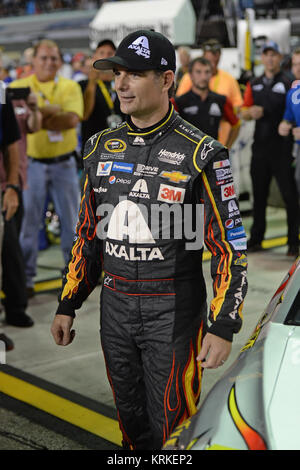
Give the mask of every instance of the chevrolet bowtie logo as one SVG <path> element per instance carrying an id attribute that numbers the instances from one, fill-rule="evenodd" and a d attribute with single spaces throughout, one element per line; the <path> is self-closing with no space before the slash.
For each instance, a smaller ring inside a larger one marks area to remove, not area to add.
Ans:
<path id="1" fill-rule="evenodd" d="M 174 171 L 170 172 L 166 171 L 162 171 L 159 176 L 165 178 L 174 183 L 187 182 L 191 177 L 190 175 L 186 175 L 182 173 L 179 171 Z"/>

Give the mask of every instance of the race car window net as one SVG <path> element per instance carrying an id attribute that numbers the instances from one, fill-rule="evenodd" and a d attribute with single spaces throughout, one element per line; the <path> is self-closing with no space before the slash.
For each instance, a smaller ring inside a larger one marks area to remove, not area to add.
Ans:
<path id="1" fill-rule="evenodd" d="M 300 291 L 298 291 L 297 295 L 291 307 L 285 320 L 284 324 L 300 326 Z"/>

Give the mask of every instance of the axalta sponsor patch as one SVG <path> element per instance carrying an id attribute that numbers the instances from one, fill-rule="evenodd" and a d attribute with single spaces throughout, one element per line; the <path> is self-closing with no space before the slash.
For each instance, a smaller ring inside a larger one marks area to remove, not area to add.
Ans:
<path id="1" fill-rule="evenodd" d="M 226 160 L 218 161 L 213 163 L 213 169 L 217 169 L 224 168 L 230 166 L 230 162 L 229 159 L 224 159 Z"/>
<path id="2" fill-rule="evenodd" d="M 142 137 L 138 136 L 137 135 L 132 143 L 132 145 L 137 146 L 144 146 L 146 145 L 145 141 Z"/>
<path id="3" fill-rule="evenodd" d="M 229 217 L 231 218 L 237 215 L 241 215 L 240 214 L 237 204 L 234 200 L 230 200 L 228 204 L 228 209 Z"/>
<path id="4" fill-rule="evenodd" d="M 230 240 L 230 244 L 232 245 L 235 250 L 242 250 L 242 251 L 247 249 L 247 238 L 245 237 L 243 238 L 236 239 L 234 240 Z"/>
<path id="5" fill-rule="evenodd" d="M 160 260 L 160 261 L 164 260 L 161 250 L 157 247 L 152 248 L 146 247 L 128 247 L 124 245 L 120 245 L 106 241 L 105 251 L 108 255 L 113 256 L 117 258 L 122 259 L 133 261 L 149 261 Z"/>
<path id="6" fill-rule="evenodd" d="M 221 186 L 221 193 L 222 201 L 224 201 L 235 198 L 236 196 L 233 183 L 228 183 L 228 184 Z"/>
<path id="7" fill-rule="evenodd" d="M 107 141 L 106 141 L 104 145 L 105 149 L 109 152 L 114 153 L 123 152 L 126 150 L 127 146 L 125 142 L 123 140 L 119 139 L 111 139 Z"/>
<path id="8" fill-rule="evenodd" d="M 111 172 L 111 170 L 113 162 L 99 162 L 97 170 L 96 176 L 108 176 Z"/>
<path id="9" fill-rule="evenodd" d="M 161 184 L 159 189 L 159 193 L 157 199 L 159 201 L 171 203 L 183 203 L 185 194 L 185 189 L 183 188 L 179 188 L 163 184 Z"/>
<path id="10" fill-rule="evenodd" d="M 232 240 L 241 238 L 246 237 L 246 233 L 244 228 L 242 225 L 241 227 L 233 228 L 235 229 L 228 230 L 227 234 L 227 238 L 230 242 Z"/>
<path id="11" fill-rule="evenodd" d="M 145 36 L 141 36 L 135 40 L 129 47 L 128 45 L 128 49 L 133 49 L 139 56 L 143 56 L 144 58 L 149 59 L 151 54 L 149 46 L 149 42 L 147 37 Z"/>
<path id="12" fill-rule="evenodd" d="M 239 256 L 234 262 L 234 265 L 245 267 L 247 267 L 248 263 L 247 258 L 247 256 L 243 254 L 244 255 Z"/>
<path id="13" fill-rule="evenodd" d="M 133 172 L 134 164 L 130 163 L 124 163 L 114 162 L 112 167 L 112 171 L 122 172 L 131 173 Z"/>
<path id="14" fill-rule="evenodd" d="M 148 192 L 148 186 L 146 181 L 142 179 L 139 179 L 135 184 L 129 194 L 129 196 L 136 198 L 139 198 L 150 199 L 150 196 Z"/>
<path id="15" fill-rule="evenodd" d="M 182 172 L 178 171 L 163 171 L 158 175 L 161 177 L 167 179 L 172 182 L 175 183 L 179 183 L 188 182 L 192 176 L 184 174 Z"/>

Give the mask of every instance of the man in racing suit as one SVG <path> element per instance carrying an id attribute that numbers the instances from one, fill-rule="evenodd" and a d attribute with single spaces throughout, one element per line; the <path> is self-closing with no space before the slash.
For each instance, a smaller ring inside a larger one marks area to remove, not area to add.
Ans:
<path id="1" fill-rule="evenodd" d="M 159 33 L 141 30 L 127 36 L 121 43 L 113 58 L 96 61 L 94 67 L 114 68 L 116 88 L 123 112 L 129 116 L 126 122 L 114 130 L 107 129 L 91 137 L 86 144 L 84 153 L 85 179 L 77 229 L 77 237 L 72 250 L 72 258 L 65 274 L 60 302 L 52 327 L 52 333 L 57 344 L 67 346 L 74 338 L 72 326 L 76 311 L 97 284 L 102 268 L 105 272 L 101 296 L 101 340 L 109 379 L 114 395 L 125 449 L 159 449 L 177 425 L 196 412 L 201 388 L 201 368 L 215 368 L 223 364 L 230 353 L 233 336 L 241 328 L 241 311 L 247 288 L 246 273 L 246 238 L 235 195 L 227 150 L 219 143 L 183 120 L 170 104 L 168 94 L 174 80 L 175 56 L 173 45 Z M 214 294 L 210 310 L 211 326 L 207 327 L 206 289 L 202 271 L 202 240 L 203 230 L 206 245 L 212 254 L 211 268 Z"/>

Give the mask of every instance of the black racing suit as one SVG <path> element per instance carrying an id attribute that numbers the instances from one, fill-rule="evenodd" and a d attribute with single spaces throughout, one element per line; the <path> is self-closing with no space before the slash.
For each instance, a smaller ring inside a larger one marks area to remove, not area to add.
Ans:
<path id="1" fill-rule="evenodd" d="M 286 207 L 288 231 L 288 246 L 293 247 L 298 247 L 299 241 L 299 209 L 297 188 L 294 176 L 292 150 L 293 142 L 291 137 L 281 137 L 278 132 L 278 126 L 283 117 L 286 100 L 286 93 L 290 88 L 291 82 L 284 72 L 278 72 L 273 79 L 269 79 L 264 75 L 254 78 L 247 85 L 244 100 L 244 107 L 250 107 L 254 105 L 263 107 L 263 116 L 255 122 L 254 140 L 252 145 L 251 174 L 253 193 L 253 223 L 251 229 L 251 245 L 259 244 L 263 241 L 266 228 L 266 210 L 272 176 L 274 176 Z"/>
<path id="2" fill-rule="evenodd" d="M 108 376 L 114 395 L 125 447 L 136 449 L 161 448 L 165 440 L 178 424 L 196 411 L 201 385 L 201 365 L 196 361 L 203 337 L 207 330 L 206 291 L 202 270 L 203 247 L 190 247 L 185 244 L 191 241 L 188 229 L 200 222 L 206 245 L 212 254 L 211 268 L 214 296 L 211 306 L 209 332 L 231 341 L 233 336 L 241 328 L 241 310 L 247 287 L 246 274 L 245 235 L 235 197 L 227 151 L 223 146 L 186 122 L 170 107 L 168 114 L 160 123 L 148 130 L 136 130 L 130 120 L 115 130 L 106 130 L 92 137 L 86 144 L 84 161 L 86 176 L 77 228 L 77 237 L 72 250 L 72 259 L 66 272 L 58 313 L 72 316 L 96 285 L 102 270 L 105 272 L 101 297 L 101 338 Z M 150 218 L 157 208 L 164 210 L 158 226 Z M 193 209 L 182 223 L 185 208 Z M 165 231 L 171 228 L 171 238 Z M 112 212 L 108 217 L 104 209 Z M 174 217 L 169 212 L 174 209 Z"/>

